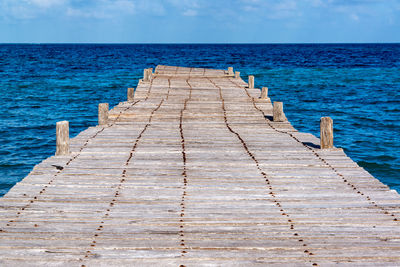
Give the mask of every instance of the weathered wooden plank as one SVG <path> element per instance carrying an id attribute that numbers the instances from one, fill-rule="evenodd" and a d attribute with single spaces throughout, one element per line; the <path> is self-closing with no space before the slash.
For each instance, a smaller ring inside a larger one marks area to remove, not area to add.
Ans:
<path id="1" fill-rule="evenodd" d="M 70 154 L 50 157 L 35 167 L 28 176 L 8 192 L 0 201 L 0 265 L 9 266 L 111 265 L 126 266 L 169 265 L 206 266 L 213 265 L 246 266 L 266 265 L 287 266 L 333 265 L 386 266 L 399 264 L 400 236 L 400 199 L 398 193 L 392 191 L 347 157 L 342 148 L 320 149 L 320 140 L 311 134 L 298 132 L 288 121 L 274 122 L 272 105 L 265 89 L 260 97 L 261 91 L 233 75 L 233 69 L 219 70 L 189 68 L 159 65 L 154 72 L 147 68 L 133 95 L 133 89 L 128 90 L 128 100 L 109 110 L 107 124 L 101 113 L 101 125 L 89 128 L 70 140 Z"/>

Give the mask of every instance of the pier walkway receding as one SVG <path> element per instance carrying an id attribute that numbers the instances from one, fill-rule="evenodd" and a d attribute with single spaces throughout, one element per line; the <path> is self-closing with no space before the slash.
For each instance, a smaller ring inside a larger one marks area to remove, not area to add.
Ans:
<path id="1" fill-rule="evenodd" d="M 400 266 L 400 195 L 384 185 L 350 159 L 340 148 L 320 149 L 320 140 L 309 133 L 298 132 L 288 121 L 273 122 L 273 106 L 267 97 L 260 99 L 260 89 L 254 89 L 230 71 L 166 66 L 158 66 L 153 74 L 147 73 L 145 79 L 139 83 L 133 98 L 112 108 L 105 124 L 89 128 L 70 141 L 70 154 L 50 157 L 35 167 L 29 175 L 11 189 L 0 201 L 0 266 L 9 266 L 263 266 L 280 265 L 311 266 L 344 265 L 355 266 Z"/>

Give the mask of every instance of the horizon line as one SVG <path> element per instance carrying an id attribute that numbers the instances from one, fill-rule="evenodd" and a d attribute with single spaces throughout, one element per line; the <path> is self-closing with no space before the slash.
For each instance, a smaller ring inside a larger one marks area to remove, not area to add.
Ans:
<path id="1" fill-rule="evenodd" d="M 136 42 L 138 43 L 132 42 L 120 42 L 122 43 L 114 42 L 4 42 L 0 42 L 0 45 L 10 45 L 15 44 L 36 45 L 59 44 L 97 44 L 102 45 L 100 44 L 106 45 L 111 44 L 109 45 L 115 44 L 138 45 L 180 45 L 178 44 L 187 45 L 219 45 L 217 44 L 226 45 L 275 45 L 289 45 L 294 44 L 292 45 L 311 44 L 400 44 L 400 42 L 271 42 L 261 43 L 263 42 L 257 43 L 244 43 L 226 42 L 228 43 L 220 42 L 211 43 L 209 42 L 199 42 L 195 43 L 187 42 L 188 43 L 183 42 L 179 42 L 175 43 L 171 42 L 142 42 L 144 43 Z"/>

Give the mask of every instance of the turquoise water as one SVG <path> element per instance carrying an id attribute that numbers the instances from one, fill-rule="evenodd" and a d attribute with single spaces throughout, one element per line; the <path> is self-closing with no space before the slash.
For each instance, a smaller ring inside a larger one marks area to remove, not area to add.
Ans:
<path id="1" fill-rule="evenodd" d="M 0 45 L 0 88 L 1 92 L 0 133 L 0 195 L 4 194 L 17 182 L 27 175 L 34 165 L 55 153 L 55 122 L 69 119 L 71 136 L 97 123 L 97 106 L 99 102 L 108 102 L 112 106 L 126 99 L 126 87 L 136 87 L 138 79 L 142 78 L 144 68 L 154 67 L 158 64 L 214 68 L 225 68 L 232 66 L 241 73 L 244 80 L 250 74 L 254 74 L 256 87 L 268 86 L 272 101 L 283 101 L 286 116 L 298 130 L 319 135 L 319 117 L 331 116 L 334 121 L 336 147 L 343 147 L 348 155 L 384 183 L 400 191 L 400 44 L 315 44 L 233 45 L 188 44 L 182 45 L 93 45 L 89 44 L 31 45 Z"/>

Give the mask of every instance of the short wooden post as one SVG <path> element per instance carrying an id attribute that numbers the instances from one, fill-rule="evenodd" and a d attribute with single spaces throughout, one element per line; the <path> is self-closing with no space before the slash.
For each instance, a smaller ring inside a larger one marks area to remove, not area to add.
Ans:
<path id="1" fill-rule="evenodd" d="M 128 88 L 127 93 L 127 100 L 129 101 L 133 101 L 134 99 L 134 88 Z"/>
<path id="2" fill-rule="evenodd" d="M 144 69 L 143 80 L 144 81 L 146 82 L 149 81 L 149 73 L 148 75 L 149 71 L 148 69 Z"/>
<path id="3" fill-rule="evenodd" d="M 228 75 L 233 76 L 234 74 L 233 67 L 228 67 Z"/>
<path id="4" fill-rule="evenodd" d="M 263 99 L 268 99 L 268 87 L 262 87 L 261 95 L 260 98 Z"/>
<path id="5" fill-rule="evenodd" d="M 69 153 L 69 122 L 67 121 L 61 121 L 56 123 L 56 156 L 61 155 L 68 155 Z"/>
<path id="6" fill-rule="evenodd" d="M 153 68 L 149 68 L 148 71 L 148 80 L 151 81 L 153 72 Z"/>
<path id="7" fill-rule="evenodd" d="M 286 120 L 286 118 L 283 111 L 283 103 L 281 102 L 274 102 L 273 107 L 273 121 L 278 122 L 282 122 Z"/>
<path id="8" fill-rule="evenodd" d="M 323 149 L 328 149 L 333 148 L 333 120 L 329 117 L 322 117 L 320 121 L 320 148 Z"/>
<path id="9" fill-rule="evenodd" d="M 237 71 L 235 73 L 235 78 L 240 78 L 240 73 L 241 72 Z"/>
<path id="10" fill-rule="evenodd" d="M 254 77 L 255 76 L 252 75 L 248 76 L 248 87 L 249 89 L 253 89 L 254 87 Z"/>
<path id="11" fill-rule="evenodd" d="M 108 119 L 109 105 L 108 103 L 100 103 L 98 106 L 98 124 L 101 125 L 106 125 L 108 123 Z"/>

